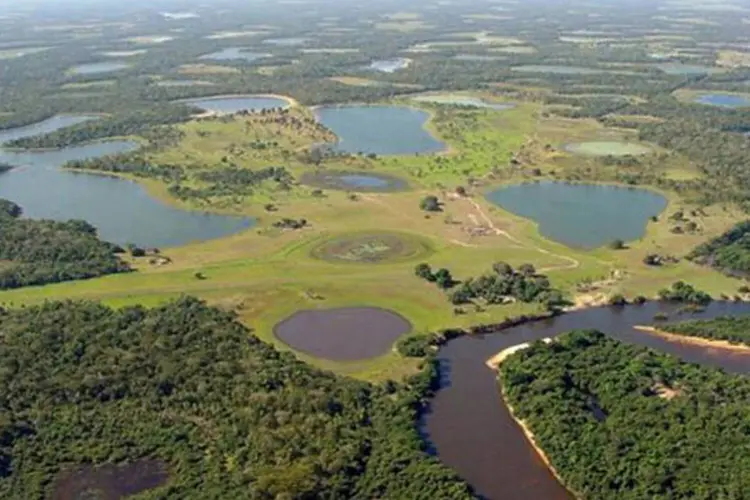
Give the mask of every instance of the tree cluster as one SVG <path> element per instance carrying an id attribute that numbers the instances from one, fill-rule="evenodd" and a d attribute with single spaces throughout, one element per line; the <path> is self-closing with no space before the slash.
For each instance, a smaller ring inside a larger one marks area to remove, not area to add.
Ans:
<path id="1" fill-rule="evenodd" d="M 658 295 L 661 300 L 665 301 L 682 303 L 694 305 L 707 305 L 712 301 L 712 297 L 708 293 L 695 289 L 693 286 L 682 281 L 679 281 L 672 284 L 671 288 L 666 288 L 659 291 Z"/>
<path id="2" fill-rule="evenodd" d="M 742 316 L 736 317 L 726 316 L 708 320 L 691 320 L 664 325 L 660 325 L 660 329 L 677 334 L 714 340 L 727 341 L 736 344 L 744 344 L 750 346 L 750 317 Z"/>
<path id="3" fill-rule="evenodd" d="M 686 258 L 698 263 L 712 266 L 732 275 L 745 276 L 750 273 L 750 220 L 740 222 L 720 236 L 696 247 Z"/>
<path id="4" fill-rule="evenodd" d="M 500 381 L 506 398 L 518 418 L 524 420 L 565 484 L 579 497 L 594 500 L 627 500 L 691 498 L 695 499 L 744 498 L 750 489 L 750 437 L 745 424 L 750 418 L 750 380 L 715 369 L 682 362 L 673 357 L 610 339 L 600 332 L 576 331 L 558 338 L 550 344 L 539 342 L 507 358 L 500 366 Z"/>

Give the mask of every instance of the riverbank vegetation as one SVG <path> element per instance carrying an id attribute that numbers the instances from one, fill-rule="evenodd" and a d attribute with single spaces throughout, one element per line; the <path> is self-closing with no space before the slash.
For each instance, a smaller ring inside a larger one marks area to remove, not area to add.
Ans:
<path id="1" fill-rule="evenodd" d="M 681 322 L 658 325 L 661 330 L 674 334 L 700 338 L 704 339 L 729 342 L 733 344 L 743 344 L 750 347 L 750 318 L 742 316 L 738 317 L 725 316 L 711 320 L 690 320 Z"/>
<path id="2" fill-rule="evenodd" d="M 502 390 L 516 417 L 524 421 L 566 485 L 581 498 L 596 499 L 740 498 L 750 487 L 750 441 L 741 424 L 750 417 L 746 401 L 750 394 L 750 381 L 745 377 L 727 374 L 719 370 L 681 362 L 670 356 L 616 341 L 599 332 L 577 331 L 565 335 L 548 344 L 536 342 L 528 349 L 509 356 L 499 367 Z"/>
<path id="3" fill-rule="evenodd" d="M 92 278 L 105 275 L 130 271 L 130 266 L 119 258 L 117 254 L 124 252 L 121 248 L 98 239 L 96 229 L 84 221 L 74 220 L 64 222 L 22 219 L 22 208 L 7 200 L 0 199 L 0 290 L 4 290 L 16 288 Z"/>
<path id="4" fill-rule="evenodd" d="M 698 246 L 687 257 L 700 264 L 709 265 L 729 274 L 744 277 L 750 273 L 750 221 L 744 221 L 737 224 L 722 235 Z"/>
<path id="5" fill-rule="evenodd" d="M 170 474 L 157 491 L 184 498 L 237 497 L 456 498 L 472 498 L 466 485 L 425 451 L 415 426 L 415 415 L 431 387 L 432 367 L 402 384 L 377 386 L 341 378 L 310 367 L 258 340 L 232 316 L 190 298 L 184 298 L 151 311 L 137 306 L 116 311 L 90 302 L 57 302 L 0 313 L 0 328 L 4 333 L 0 356 L 8 411 L 0 425 L 4 438 L 0 444 L 0 494 L 8 500 L 53 495 L 69 473 L 86 464 L 134 462 L 146 457 L 164 463 Z M 118 484 L 119 491 L 127 491 L 128 484 Z"/>

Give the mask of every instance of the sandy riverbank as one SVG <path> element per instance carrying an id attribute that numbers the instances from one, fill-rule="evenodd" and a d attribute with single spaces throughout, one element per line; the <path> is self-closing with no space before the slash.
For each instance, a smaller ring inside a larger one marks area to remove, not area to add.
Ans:
<path id="1" fill-rule="evenodd" d="M 634 329 L 648 333 L 665 339 L 671 342 L 681 343 L 722 350 L 743 352 L 750 353 L 750 346 L 739 344 L 734 344 L 728 341 L 703 338 L 672 333 L 649 326 L 635 326 Z"/>

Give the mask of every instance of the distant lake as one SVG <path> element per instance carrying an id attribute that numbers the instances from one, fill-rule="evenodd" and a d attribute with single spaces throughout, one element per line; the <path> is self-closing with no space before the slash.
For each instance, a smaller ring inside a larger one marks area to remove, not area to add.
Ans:
<path id="1" fill-rule="evenodd" d="M 657 68 L 670 75 L 675 75 L 690 76 L 714 73 L 718 71 L 717 69 L 712 67 L 699 65 L 694 65 L 674 63 L 665 63 L 657 65 Z"/>
<path id="2" fill-rule="evenodd" d="M 591 249 L 603 246 L 617 239 L 632 241 L 643 237 L 649 218 L 662 212 L 667 206 L 666 198 L 656 193 L 641 189 L 585 184 L 572 184 L 545 181 L 536 183 L 528 183 L 506 186 L 491 192 L 486 196 L 489 201 L 515 214 L 535 221 L 539 226 L 540 233 L 545 237 L 573 248 Z"/>
<path id="3" fill-rule="evenodd" d="M 232 47 L 230 48 L 226 48 L 222 50 L 200 56 L 199 59 L 204 60 L 226 61 L 235 60 L 243 60 L 248 62 L 252 62 L 261 58 L 268 57 L 268 54 L 245 51 L 246 49 L 239 47 Z"/>
<path id="4" fill-rule="evenodd" d="M 109 62 L 101 62 L 99 63 L 92 63 L 73 66 L 70 70 L 72 74 L 80 75 L 84 75 L 104 73 L 116 71 L 128 68 L 130 65 L 125 63 Z"/>
<path id="5" fill-rule="evenodd" d="M 288 37 L 286 38 L 272 38 L 263 40 L 264 44 L 279 46 L 284 47 L 290 47 L 303 45 L 309 42 L 310 38 L 298 37 Z"/>
<path id="6" fill-rule="evenodd" d="M 131 243 L 152 247 L 167 247 L 183 245 L 190 242 L 218 238 L 244 230 L 254 225 L 254 219 L 186 211 L 171 207 L 152 197 L 137 183 L 110 176 L 63 171 L 59 167 L 69 161 L 133 151 L 139 147 L 137 143 L 128 141 L 109 141 L 48 151 L 13 151 L 0 149 L 0 164 L 8 164 L 17 167 L 0 174 L 0 197 L 13 201 L 22 206 L 26 217 L 60 220 L 83 219 L 94 225 L 103 239 L 122 244 Z M 2 137 L 19 138 L 49 132 L 71 124 L 71 120 L 80 123 L 86 114 L 47 120 L 34 125 L 5 131 Z"/>
<path id="7" fill-rule="evenodd" d="M 351 105 L 343 106 L 320 107 L 315 111 L 319 121 L 334 132 L 340 138 L 336 148 L 341 151 L 349 153 L 373 153 L 383 155 L 401 155 L 435 153 L 445 149 L 445 145 L 429 133 L 424 127 L 430 115 L 424 111 L 402 106 L 377 106 Z"/>
<path id="8" fill-rule="evenodd" d="M 513 108 L 515 104 L 507 103 L 490 103 L 475 97 L 446 94 L 442 94 L 438 95 L 429 95 L 417 96 L 413 98 L 414 101 L 446 105 L 452 105 L 491 109 L 498 110 L 503 110 Z"/>
<path id="9" fill-rule="evenodd" d="M 701 104 L 723 107 L 734 108 L 745 107 L 750 106 L 750 97 L 741 95 L 716 93 L 714 94 L 704 94 L 697 97 L 694 102 Z"/>
<path id="10" fill-rule="evenodd" d="M 410 59 L 402 58 L 393 58 L 395 59 L 390 59 L 373 61 L 370 65 L 370 69 L 372 69 L 383 72 L 388 73 L 393 73 L 399 70 L 407 68 L 410 65 L 411 61 Z"/>
<path id="11" fill-rule="evenodd" d="M 205 110 L 220 113 L 236 113 L 243 110 L 250 110 L 255 111 L 289 106 L 289 102 L 284 99 L 279 98 L 247 95 L 249 96 L 219 96 L 207 98 L 199 98 L 176 101 L 181 103 L 195 106 Z"/>
<path id="12" fill-rule="evenodd" d="M 0 130 L 0 145 L 13 140 L 47 134 L 62 128 L 101 118 L 99 115 L 57 115 L 43 121 L 27 126 L 4 130 Z"/>

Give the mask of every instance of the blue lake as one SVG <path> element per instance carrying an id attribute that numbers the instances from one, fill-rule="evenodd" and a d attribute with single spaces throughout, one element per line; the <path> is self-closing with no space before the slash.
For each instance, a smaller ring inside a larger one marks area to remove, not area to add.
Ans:
<path id="1" fill-rule="evenodd" d="M 212 53 L 200 56 L 199 59 L 204 60 L 226 61 L 237 60 L 243 60 L 247 62 L 251 62 L 268 56 L 268 54 L 249 52 L 240 47 L 231 47 Z"/>
<path id="2" fill-rule="evenodd" d="M 725 94 L 718 93 L 714 94 L 705 94 L 701 95 L 694 100 L 696 103 L 721 107 L 736 108 L 750 106 L 750 98 L 746 96 L 730 94 Z"/>
<path id="3" fill-rule="evenodd" d="M 426 130 L 425 125 L 429 118 L 428 112 L 401 106 L 376 106 L 352 105 L 350 106 L 335 106 L 318 108 L 315 113 L 319 121 L 334 132 L 340 138 L 335 149 L 349 153 L 372 153 L 382 155 L 402 155 L 435 153 L 445 150 L 445 145 Z"/>
<path id="4" fill-rule="evenodd" d="M 486 195 L 489 201 L 515 214 L 535 221 L 539 226 L 540 233 L 545 237 L 573 248 L 591 249 L 603 246 L 617 239 L 632 241 L 642 238 L 650 217 L 660 214 L 667 206 L 667 201 L 663 196 L 647 190 L 610 186 L 566 183 L 547 181 L 543 182 L 518 184 L 500 188 Z"/>
<path id="5" fill-rule="evenodd" d="M 176 102 L 192 105 L 200 108 L 206 111 L 210 111 L 218 113 L 236 113 L 243 110 L 255 111 L 289 106 L 289 102 L 281 98 L 257 96 L 219 96 L 207 98 L 200 98 L 181 100 Z"/>
<path id="6" fill-rule="evenodd" d="M 101 118 L 97 115 L 57 115 L 43 121 L 32 124 L 27 126 L 4 130 L 0 130 L 0 145 L 13 140 L 50 133 L 62 128 Z"/>
<path id="7" fill-rule="evenodd" d="M 131 243 L 151 247 L 167 247 L 184 245 L 190 242 L 214 239 L 242 231 L 254 225 L 254 219 L 186 211 L 169 206 L 152 197 L 137 183 L 109 176 L 65 171 L 58 167 L 69 161 L 133 151 L 139 147 L 137 143 L 126 141 L 108 141 L 48 151 L 14 151 L 0 149 L 0 163 L 15 166 L 11 170 L 0 174 L 0 197 L 13 201 L 22 206 L 26 217 L 60 220 L 83 219 L 94 225 L 103 239 L 122 244 Z M 36 125 L 5 131 L 6 137 L 18 138 L 36 135 L 39 131 L 50 132 L 55 129 L 49 120 Z M 70 125 L 69 121 L 55 121 L 59 127 Z"/>
<path id="8" fill-rule="evenodd" d="M 70 70 L 71 73 L 77 75 L 85 75 L 105 73 L 121 70 L 130 67 L 130 65 L 125 63 L 109 62 L 101 62 L 99 63 L 92 63 L 73 66 Z"/>

